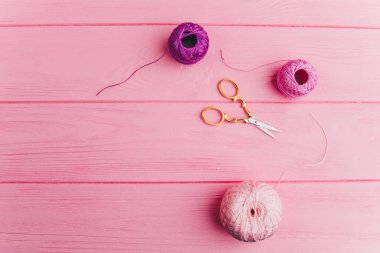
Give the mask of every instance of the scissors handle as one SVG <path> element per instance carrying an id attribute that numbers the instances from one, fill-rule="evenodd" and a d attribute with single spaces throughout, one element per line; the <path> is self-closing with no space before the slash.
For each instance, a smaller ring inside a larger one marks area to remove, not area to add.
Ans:
<path id="1" fill-rule="evenodd" d="M 219 81 L 217 86 L 219 91 L 222 96 L 226 98 L 231 99 L 234 101 L 237 99 L 242 99 L 239 96 L 239 88 L 237 84 L 237 83 L 232 80 L 226 78 Z M 234 95 L 231 96 L 226 94 L 223 90 L 222 85 L 223 82 L 227 82 L 232 84 L 233 85 L 235 90 Z"/>
<path id="2" fill-rule="evenodd" d="M 239 88 L 237 84 L 237 83 L 230 79 L 224 78 L 218 82 L 218 89 L 221 95 L 226 98 L 231 99 L 234 101 L 232 102 L 240 101 L 242 107 L 248 116 L 252 116 L 252 114 L 248 109 L 245 102 L 239 95 Z M 234 87 L 235 88 L 235 92 L 234 95 L 231 96 L 226 94 L 223 90 L 222 85 L 223 82 L 227 82 L 231 83 Z"/>
<path id="3" fill-rule="evenodd" d="M 205 123 L 210 125 L 217 126 L 224 122 L 233 123 L 246 123 L 246 119 L 240 119 L 236 118 L 232 119 L 229 119 L 227 114 L 218 108 L 214 107 L 206 107 L 206 108 L 202 110 L 201 115 L 202 118 Z M 215 122 L 209 121 L 206 116 L 206 112 L 211 110 L 216 111 L 220 116 L 220 117 L 219 121 Z"/>

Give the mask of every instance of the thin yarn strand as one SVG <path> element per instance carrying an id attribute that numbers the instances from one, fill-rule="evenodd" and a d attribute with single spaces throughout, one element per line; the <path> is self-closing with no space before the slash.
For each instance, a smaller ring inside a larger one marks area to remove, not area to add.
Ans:
<path id="1" fill-rule="evenodd" d="M 320 121 L 314 117 L 314 115 L 310 113 L 310 115 L 318 125 L 321 129 L 323 133 L 325 140 L 325 146 L 323 155 L 321 159 L 321 160 L 316 163 L 310 164 L 306 164 L 306 166 L 312 167 L 317 166 L 323 163 L 325 160 L 327 156 L 328 148 L 328 139 L 325 131 Z"/>
<path id="2" fill-rule="evenodd" d="M 288 168 L 284 170 L 283 171 L 280 176 L 275 186 L 274 185 L 274 189 L 275 189 L 279 186 L 285 175 L 288 171 L 289 169 Z"/>
<path id="3" fill-rule="evenodd" d="M 324 137 L 325 137 L 325 149 L 324 149 L 322 158 L 318 162 L 311 164 L 305 164 L 305 166 L 312 167 L 318 166 L 324 162 L 327 156 L 328 146 L 328 141 L 325 129 L 323 127 L 320 121 L 316 119 L 312 113 L 310 113 L 310 115 L 318 125 L 321 129 Z M 290 169 L 285 169 L 281 174 L 276 184 L 273 188 L 275 189 L 279 186 L 285 175 L 289 170 Z"/>
<path id="4" fill-rule="evenodd" d="M 323 163 L 325 160 L 327 156 L 328 150 L 328 139 L 325 131 L 320 121 L 311 113 L 309 114 L 318 125 L 321 129 L 325 139 L 325 145 L 324 152 L 322 158 L 318 162 L 311 164 L 307 164 L 304 166 L 314 167 L 319 165 Z M 275 190 L 278 186 L 279 186 L 285 175 L 289 170 L 288 168 L 284 170 L 283 171 L 274 187 Z"/>
<path id="5" fill-rule="evenodd" d="M 227 62 L 223 55 L 223 52 L 220 48 L 220 57 L 223 64 L 227 67 L 233 70 L 243 72 L 251 72 L 263 67 L 274 64 L 275 63 L 286 61 L 289 61 L 287 60 L 280 60 L 271 62 L 257 66 L 251 69 L 243 69 L 235 67 L 227 63 Z"/>
<path id="6" fill-rule="evenodd" d="M 166 49 L 163 54 L 160 57 L 153 61 L 143 65 L 133 71 L 127 78 L 120 82 L 115 84 L 109 85 L 101 89 L 96 95 L 97 96 L 105 90 L 112 87 L 118 86 L 126 82 L 132 78 L 138 71 L 144 68 L 157 62 L 162 59 L 165 55 L 166 53 Z"/>

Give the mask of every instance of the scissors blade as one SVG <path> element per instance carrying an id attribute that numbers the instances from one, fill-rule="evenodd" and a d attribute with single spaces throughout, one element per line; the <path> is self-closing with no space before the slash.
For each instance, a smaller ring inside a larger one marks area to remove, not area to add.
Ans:
<path id="1" fill-rule="evenodd" d="M 251 117 L 245 122 L 249 123 L 254 124 L 254 125 L 259 126 L 263 128 L 267 128 L 266 129 L 278 132 L 282 132 L 280 130 L 269 125 L 260 121 L 253 117 Z"/>
<path id="2" fill-rule="evenodd" d="M 257 121 L 257 125 L 258 125 L 272 131 L 281 132 L 280 130 L 271 126 L 260 121 Z"/>
<path id="3" fill-rule="evenodd" d="M 272 131 L 271 133 L 269 129 L 268 131 L 268 129 L 258 125 L 255 126 L 265 133 L 274 139 L 278 139 L 273 135 Z"/>

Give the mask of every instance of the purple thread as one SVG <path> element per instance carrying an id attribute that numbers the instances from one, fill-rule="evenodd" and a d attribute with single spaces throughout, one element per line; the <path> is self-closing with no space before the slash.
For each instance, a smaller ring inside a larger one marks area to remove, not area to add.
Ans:
<path id="1" fill-rule="evenodd" d="M 192 23 L 182 23 L 175 28 L 171 34 L 168 41 L 168 48 L 172 56 L 179 62 L 185 64 L 193 64 L 201 60 L 206 54 L 208 50 L 209 44 L 209 39 L 206 31 L 200 25 Z"/>
<path id="2" fill-rule="evenodd" d="M 307 94 L 313 90 L 317 84 L 317 74 L 315 68 L 307 61 L 300 59 L 288 61 L 285 65 L 284 64 L 277 74 L 277 85 L 279 90 L 285 95 L 289 97 L 297 97 L 302 96 Z"/>
<path id="3" fill-rule="evenodd" d="M 97 96 L 102 92 L 107 89 L 113 87 L 120 85 L 126 82 L 130 79 L 141 69 L 145 67 L 155 63 L 162 59 L 165 55 L 166 53 L 166 49 L 163 54 L 157 59 L 153 61 L 143 65 L 133 71 L 132 74 L 127 77 L 127 78 L 120 82 L 115 84 L 109 85 L 101 89 L 96 95 Z"/>

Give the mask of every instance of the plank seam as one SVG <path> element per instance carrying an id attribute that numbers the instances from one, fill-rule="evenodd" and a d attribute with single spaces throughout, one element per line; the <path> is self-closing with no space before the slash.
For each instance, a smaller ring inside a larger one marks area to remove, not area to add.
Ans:
<path id="1" fill-rule="evenodd" d="M 243 180 L 233 180 L 231 181 L 1 181 L 0 184 L 102 184 L 106 185 L 139 184 L 233 184 L 241 182 Z M 380 179 L 334 179 L 332 180 L 281 180 L 281 184 L 318 184 L 341 183 L 379 183 Z M 277 183 L 279 180 L 258 180 L 261 182 L 270 184 Z"/>
<path id="2" fill-rule="evenodd" d="M 188 104 L 195 103 L 193 104 L 208 103 L 220 103 L 227 104 L 232 102 L 224 100 L 140 100 L 78 100 L 37 100 L 35 101 L 0 101 L 0 104 L 148 104 L 155 103 L 153 104 L 179 103 Z M 280 101 L 276 101 L 256 100 L 258 101 L 250 100 L 244 100 L 248 103 L 261 104 L 380 104 L 380 101 L 357 101 L 343 100 L 339 101 L 327 100 L 325 101 L 321 100 L 299 101 L 292 100 Z"/>
<path id="3" fill-rule="evenodd" d="M 329 29 L 342 29 L 365 30 L 379 30 L 380 26 L 356 26 L 334 25 L 308 25 L 286 24 L 244 24 L 210 23 L 200 23 L 200 25 L 207 27 L 252 27 L 275 28 L 306 28 Z M 49 24 L 45 23 L 35 23 L 33 24 L 0 24 L 0 27 L 5 28 L 14 28 L 37 27 L 103 27 L 141 26 L 175 26 L 179 23 L 53 23 Z"/>

